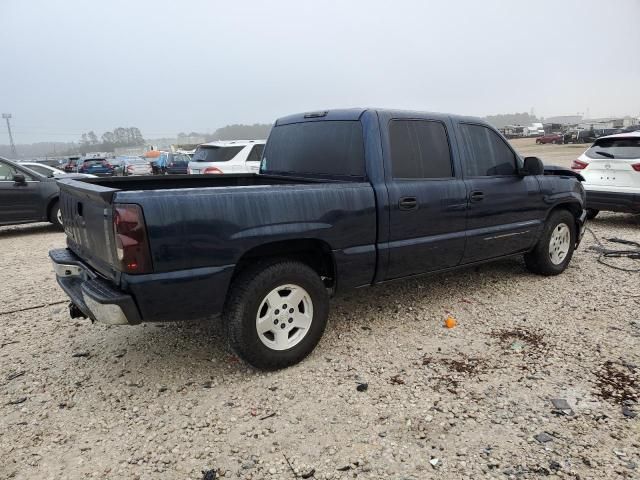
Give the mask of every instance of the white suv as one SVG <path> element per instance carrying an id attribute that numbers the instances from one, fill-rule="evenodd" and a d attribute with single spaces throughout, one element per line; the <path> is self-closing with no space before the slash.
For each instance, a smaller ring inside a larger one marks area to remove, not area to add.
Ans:
<path id="1" fill-rule="evenodd" d="M 585 180 L 583 184 L 587 194 L 587 208 L 588 218 L 594 218 L 600 210 L 633 213 L 640 213 L 640 131 L 624 133 L 600 137 L 576 160 L 572 164 L 570 168 L 584 176 Z"/>
<path id="2" fill-rule="evenodd" d="M 188 165 L 188 174 L 218 174 L 241 173 L 257 173 L 259 169 L 261 159 L 266 140 L 238 140 L 236 141 L 218 141 L 202 144 L 197 147 L 191 160 Z"/>

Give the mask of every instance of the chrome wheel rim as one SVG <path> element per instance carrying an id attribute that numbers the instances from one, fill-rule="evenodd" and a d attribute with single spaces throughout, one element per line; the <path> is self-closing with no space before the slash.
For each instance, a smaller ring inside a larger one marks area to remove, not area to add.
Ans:
<path id="1" fill-rule="evenodd" d="M 59 224 L 62 225 L 63 223 L 61 210 L 59 207 L 56 213 L 56 218 Z"/>
<path id="2" fill-rule="evenodd" d="M 570 245 L 570 240 L 571 236 L 569 227 L 564 223 L 560 223 L 554 229 L 550 238 L 549 249 L 549 258 L 554 265 L 558 265 L 564 261 L 569 251 Z"/>
<path id="3" fill-rule="evenodd" d="M 286 350 L 292 348 L 302 341 L 309 331 L 313 320 L 313 304 L 310 296 L 304 288 L 294 284 L 285 284 L 274 289 L 265 296 L 260 304 L 256 317 L 256 330 L 261 341 L 264 345 L 273 350 Z"/>

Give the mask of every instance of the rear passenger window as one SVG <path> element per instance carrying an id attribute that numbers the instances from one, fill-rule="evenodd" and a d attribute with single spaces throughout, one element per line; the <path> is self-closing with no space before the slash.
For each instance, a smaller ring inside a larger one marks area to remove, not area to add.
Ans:
<path id="1" fill-rule="evenodd" d="M 486 176 L 517 175 L 516 167 L 517 163 L 515 155 L 502 138 L 489 128 L 480 125 L 462 124 L 461 129 L 468 153 L 468 160 L 464 166 L 465 175 L 471 177 Z"/>
<path id="2" fill-rule="evenodd" d="M 431 178 L 451 178 L 453 174 L 449 145 L 445 127 L 441 122 L 433 121 L 409 120 L 392 120 L 389 126 L 392 167 L 393 178 L 407 179 L 416 178 L 426 179 Z"/>
<path id="3" fill-rule="evenodd" d="M 260 162 L 264 148 L 264 144 L 258 144 L 253 146 L 247 158 L 247 162 L 248 161 Z"/>

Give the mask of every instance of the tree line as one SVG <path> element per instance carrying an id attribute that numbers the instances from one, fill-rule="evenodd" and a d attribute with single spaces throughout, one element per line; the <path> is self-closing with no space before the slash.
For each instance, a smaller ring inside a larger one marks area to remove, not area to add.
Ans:
<path id="1" fill-rule="evenodd" d="M 140 131 L 137 127 L 118 127 L 112 131 L 108 131 L 102 134 L 99 140 L 94 131 L 90 131 L 82 134 L 79 142 L 78 151 L 83 154 L 92 151 L 102 151 L 109 152 L 118 147 L 132 147 L 145 145 L 145 141 Z"/>
<path id="2" fill-rule="evenodd" d="M 188 137 L 192 138 L 197 137 L 202 138 L 206 142 L 222 140 L 249 140 L 266 139 L 271 129 L 272 124 L 255 124 L 251 125 L 239 124 L 233 124 L 219 128 L 212 134 L 205 133 L 191 132 L 189 134 L 182 132 L 178 134 L 178 143 L 181 143 L 181 138 L 183 139 Z"/>

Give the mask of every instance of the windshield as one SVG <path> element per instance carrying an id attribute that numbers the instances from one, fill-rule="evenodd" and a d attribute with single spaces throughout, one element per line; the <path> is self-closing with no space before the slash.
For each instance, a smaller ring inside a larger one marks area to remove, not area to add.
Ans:
<path id="1" fill-rule="evenodd" d="M 605 138 L 597 140 L 587 151 L 586 154 L 589 158 L 598 159 L 608 158 L 623 159 L 636 159 L 640 158 L 640 137 L 620 137 L 616 138 Z"/>
<path id="2" fill-rule="evenodd" d="M 234 158 L 244 147 L 240 146 L 219 147 L 217 146 L 199 146 L 194 155 L 192 161 L 199 162 L 227 162 Z"/>
<path id="3" fill-rule="evenodd" d="M 185 154 L 174 154 L 170 159 L 170 165 L 174 166 L 181 165 L 186 165 L 190 161 L 190 157 Z"/>
<path id="4" fill-rule="evenodd" d="M 292 173 L 333 176 L 350 176 L 363 177 L 365 174 L 363 136 L 360 121 L 315 121 L 283 125 L 273 128 L 266 145 L 261 166 L 261 172 Z"/>

